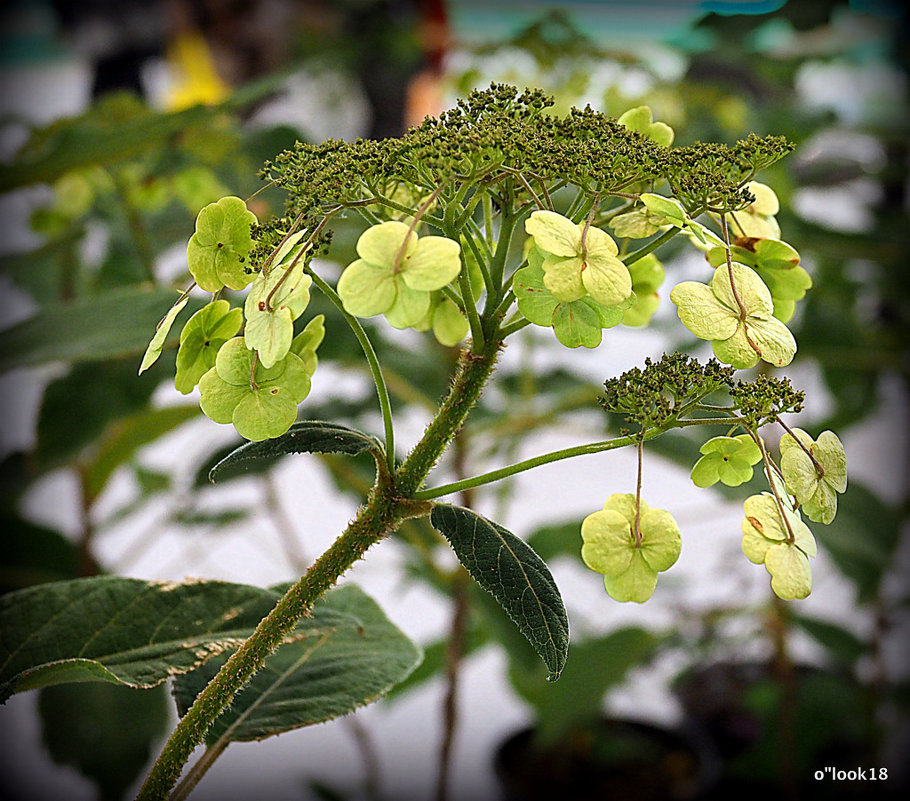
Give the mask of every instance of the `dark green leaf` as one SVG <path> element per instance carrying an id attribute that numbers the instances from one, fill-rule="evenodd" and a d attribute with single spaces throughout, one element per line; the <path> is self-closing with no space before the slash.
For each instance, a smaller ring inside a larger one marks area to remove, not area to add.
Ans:
<path id="1" fill-rule="evenodd" d="M 54 361 L 96 361 L 129 354 L 143 353 L 158 323 L 177 298 L 177 293 L 166 289 L 131 288 L 114 290 L 98 296 L 81 297 L 71 302 L 44 306 L 35 316 L 0 333 L 0 372 L 23 366 L 29 366 Z M 201 308 L 202 303 L 194 297 L 186 307 L 190 314 Z M 179 332 L 174 332 L 168 342 L 176 344 Z"/>
<path id="2" fill-rule="evenodd" d="M 467 509 L 438 503 L 431 512 L 431 522 L 447 539 L 461 562 L 479 585 L 496 599 L 547 666 L 551 679 L 557 679 L 566 661 L 569 641 L 568 619 L 559 591 L 546 565 L 528 545 L 509 531 Z"/>
<path id="3" fill-rule="evenodd" d="M 165 732 L 168 721 L 168 699 L 165 687 L 143 690 L 103 683 L 93 683 L 85 685 L 61 685 L 43 688 L 39 693 L 38 704 L 44 744 L 55 763 L 72 766 L 97 785 L 101 801 L 118 801 L 139 776 L 151 756 L 153 743 Z"/>
<path id="4" fill-rule="evenodd" d="M 51 382 L 46 388 L 39 412 L 37 431 L 36 462 L 39 470 L 44 471 L 69 462 L 99 440 L 113 421 L 139 412 L 146 407 L 160 379 L 165 378 L 173 369 L 162 363 L 153 366 L 146 377 L 136 378 L 136 362 L 132 360 L 118 360 L 112 363 L 76 364 L 68 374 Z"/>
<path id="5" fill-rule="evenodd" d="M 854 481 L 839 499 L 837 515 L 830 525 L 813 527 L 819 546 L 826 549 L 838 567 L 856 586 L 860 603 L 870 601 L 877 593 L 884 573 L 890 568 L 900 533 L 900 516 L 897 510 L 887 505 L 865 487 Z"/>
<path id="6" fill-rule="evenodd" d="M 79 575 L 79 558 L 76 546 L 57 531 L 27 521 L 10 512 L 3 512 L 0 516 L 0 526 L 3 558 L 0 562 L 0 594 L 42 583 L 75 578 Z"/>
<path id="7" fill-rule="evenodd" d="M 330 591 L 313 607 L 312 615 L 294 630 L 297 638 L 279 648 L 211 728 L 206 737 L 208 743 L 256 740 L 337 717 L 379 698 L 414 670 L 421 660 L 421 652 L 384 614 L 377 604 L 356 586 L 348 585 Z M 177 679 L 175 686 L 175 696 L 180 712 L 184 713 L 198 693 L 209 682 L 227 655 Z"/>
<path id="8" fill-rule="evenodd" d="M 560 681 L 555 685 L 545 683 L 539 673 L 530 673 L 514 663 L 509 673 L 514 688 L 537 710 L 540 740 L 554 742 L 575 725 L 584 725 L 600 716 L 602 699 L 607 690 L 623 681 L 630 670 L 651 654 L 661 640 L 638 626 L 616 630 L 605 636 L 586 640 L 572 646 L 572 659 L 568 661 Z"/>
<path id="9" fill-rule="evenodd" d="M 100 493 L 115 470 L 130 458 L 142 446 L 171 431 L 183 423 L 199 415 L 199 408 L 195 404 L 145 410 L 120 421 L 108 428 L 103 439 L 99 442 L 84 472 L 84 489 L 89 500 L 93 500 Z"/>
<path id="10" fill-rule="evenodd" d="M 867 652 L 868 648 L 866 643 L 849 630 L 829 621 L 798 615 L 791 615 L 791 620 L 831 653 L 838 660 L 848 665 L 852 665 Z"/>
<path id="11" fill-rule="evenodd" d="M 174 675 L 192 670 L 227 649 L 237 648 L 280 597 L 275 591 L 217 581 L 173 582 L 152 582 L 116 577 L 97 577 L 43 585 L 14 592 L 0 598 L 0 701 L 16 692 L 62 682 L 100 680 L 135 687 L 151 687 Z"/>
<path id="12" fill-rule="evenodd" d="M 246 443 L 224 458 L 213 467 L 209 475 L 212 482 L 270 464 L 289 454 L 300 453 L 336 453 L 354 455 L 367 451 L 376 454 L 382 454 L 382 446 L 374 437 L 338 424 L 320 421 L 302 421 L 295 424 L 283 435 L 274 439 Z"/>

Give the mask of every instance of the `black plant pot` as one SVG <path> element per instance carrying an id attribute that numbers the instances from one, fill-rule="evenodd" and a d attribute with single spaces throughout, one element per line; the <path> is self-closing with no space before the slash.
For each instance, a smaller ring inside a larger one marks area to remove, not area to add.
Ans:
<path id="1" fill-rule="evenodd" d="M 543 747 L 535 742 L 533 729 L 523 729 L 502 743 L 496 754 L 494 766 L 501 785 L 503 801 L 552 801 L 557 798 L 578 801 L 691 801 L 701 797 L 712 781 L 716 760 L 695 738 L 673 731 L 634 721 L 602 718 L 596 725 L 574 730 L 557 743 Z"/>
<path id="2" fill-rule="evenodd" d="M 676 681 L 673 688 L 691 725 L 697 726 L 713 739 L 722 761 L 718 782 L 706 800 L 765 801 L 790 795 L 805 801 L 836 799 L 895 799 L 902 791 L 892 769 L 890 781 L 834 781 L 829 771 L 881 768 L 873 752 L 873 718 L 868 691 L 852 677 L 814 667 L 798 666 L 789 677 L 779 677 L 768 663 L 719 662 L 690 670 Z"/>

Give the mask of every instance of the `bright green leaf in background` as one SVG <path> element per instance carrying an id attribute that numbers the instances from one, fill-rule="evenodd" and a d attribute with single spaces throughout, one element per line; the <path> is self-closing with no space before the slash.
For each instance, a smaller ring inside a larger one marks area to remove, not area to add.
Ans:
<path id="1" fill-rule="evenodd" d="M 497 601 L 547 666 L 551 679 L 557 679 L 566 661 L 569 643 L 568 619 L 559 591 L 546 565 L 526 543 L 507 530 L 467 509 L 438 503 L 431 513 L 431 524 L 446 537 L 461 562 L 475 581 Z"/>
<path id="2" fill-rule="evenodd" d="M 670 298 L 677 305 L 679 318 L 688 329 L 699 338 L 710 340 L 715 354 L 720 361 L 739 369 L 750 368 L 762 360 L 777 366 L 789 365 L 796 351 L 796 342 L 787 327 L 773 316 L 773 302 L 768 288 L 751 268 L 733 262 L 730 270 L 725 264 L 716 269 L 710 286 L 690 281 L 679 284 L 671 291 Z"/>
<path id="3" fill-rule="evenodd" d="M 189 270 L 200 287 L 208 292 L 215 292 L 226 286 L 235 290 L 243 289 L 250 283 L 252 271 L 246 261 L 253 245 L 251 229 L 258 222 L 256 216 L 248 210 L 244 201 L 236 197 L 228 196 L 206 206 L 200 211 L 196 221 L 196 229 L 187 246 L 187 261 Z"/>
<path id="4" fill-rule="evenodd" d="M 742 523 L 742 550 L 750 561 L 756 564 L 764 564 L 771 577 L 771 588 L 783 601 L 805 598 L 810 594 L 812 583 L 811 570 L 808 559 L 817 555 L 817 546 L 812 533 L 801 519 L 799 512 L 784 506 L 783 516 L 774 495 L 768 493 L 748 497 L 744 505 L 745 518 Z"/>
<path id="5" fill-rule="evenodd" d="M 180 335 L 180 345 L 176 358 L 175 386 L 182 394 L 189 394 L 195 388 L 203 374 L 213 367 L 218 350 L 229 339 L 235 336 L 243 323 L 243 314 L 239 308 L 231 309 L 228 300 L 218 300 L 209 304 L 192 316 L 187 322 Z"/>
<path id="6" fill-rule="evenodd" d="M 385 615 L 377 604 L 356 586 L 348 585 L 328 591 L 314 606 L 311 618 L 304 618 L 284 645 L 267 659 L 264 666 L 205 735 L 208 744 L 256 740 L 337 717 L 376 700 L 408 676 L 421 661 L 422 653 Z M 175 697 L 181 715 L 219 669 L 225 657 L 212 660 L 201 668 L 178 678 L 175 685 Z"/>
<path id="7" fill-rule="evenodd" d="M 728 486 L 735 487 L 750 480 L 753 475 L 753 466 L 762 460 L 761 450 L 749 434 L 744 434 L 734 437 L 714 437 L 701 446 L 700 451 L 703 455 L 696 463 L 691 472 L 691 477 L 694 484 L 701 488 L 709 487 L 719 481 Z"/>
<path id="8" fill-rule="evenodd" d="M 788 489 L 797 499 L 809 519 L 826 525 L 832 523 L 837 511 L 837 494 L 845 492 L 847 487 L 846 457 L 843 446 L 835 433 L 825 430 L 815 442 L 805 431 L 797 428 L 793 431 L 804 447 L 800 446 L 790 434 L 785 434 L 780 440 L 781 468 Z"/>
<path id="9" fill-rule="evenodd" d="M 639 522 L 641 542 L 637 544 L 634 530 L 636 519 L 636 497 L 631 494 L 614 494 L 608 498 L 602 510 L 587 516 L 582 523 L 582 558 L 589 568 L 604 575 L 604 583 L 608 594 L 616 600 L 642 603 L 650 598 L 656 588 L 657 574 L 671 567 L 677 561 L 681 548 L 680 531 L 673 517 L 664 510 L 650 508 L 644 501 L 640 501 Z"/>

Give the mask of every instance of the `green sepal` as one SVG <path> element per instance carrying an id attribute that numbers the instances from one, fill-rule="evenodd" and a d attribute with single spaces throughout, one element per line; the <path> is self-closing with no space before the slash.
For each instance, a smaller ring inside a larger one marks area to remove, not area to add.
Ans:
<path id="1" fill-rule="evenodd" d="M 213 302 L 199 310 L 187 321 L 180 335 L 180 345 L 176 358 L 175 388 L 183 394 L 191 393 L 204 373 L 213 367 L 219 349 L 227 340 L 235 336 L 243 323 L 243 315 L 240 308 L 231 309 L 228 301 L 222 299 Z"/>
<path id="2" fill-rule="evenodd" d="M 245 262 L 253 246 L 251 231 L 253 225 L 257 224 L 257 218 L 240 198 L 229 196 L 204 207 L 197 216 L 195 232 L 189 241 L 187 249 L 187 261 L 189 270 L 200 287 L 208 292 L 215 292 L 226 286 L 235 290 L 243 289 L 250 283 L 252 276 Z"/>
<path id="3" fill-rule="evenodd" d="M 183 297 L 174 304 L 160 322 L 145 352 L 138 371 L 140 375 L 157 361 L 163 349 L 165 341 L 176 318 L 188 302 L 189 297 Z"/>
<path id="4" fill-rule="evenodd" d="M 672 145 L 675 135 L 673 129 L 665 123 L 653 120 L 651 109 L 646 104 L 627 110 L 618 118 L 618 122 L 631 130 L 637 131 L 647 136 L 662 146 L 668 148 Z"/>

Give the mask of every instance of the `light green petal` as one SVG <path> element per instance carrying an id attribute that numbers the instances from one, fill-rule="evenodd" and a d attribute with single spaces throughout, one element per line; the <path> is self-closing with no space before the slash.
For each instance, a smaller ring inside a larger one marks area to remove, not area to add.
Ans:
<path id="1" fill-rule="evenodd" d="M 411 289 L 400 279 L 397 282 L 397 292 L 395 300 L 391 307 L 385 313 L 386 318 L 391 326 L 401 329 L 418 324 L 429 313 L 431 296 L 429 292 Z"/>
<path id="2" fill-rule="evenodd" d="M 278 250 L 270 263 L 270 267 L 275 267 L 290 264 L 296 256 L 300 249 L 298 246 L 305 232 L 299 231 L 291 236 Z"/>
<path id="3" fill-rule="evenodd" d="M 369 227 L 359 238 L 356 247 L 358 255 L 364 260 L 374 266 L 392 270 L 406 236 L 408 241 L 402 259 L 410 255 L 417 247 L 417 234 L 409 230 L 409 226 L 399 221 L 390 221 Z"/>
<path id="4" fill-rule="evenodd" d="M 761 493 L 763 494 L 750 496 L 744 503 L 744 510 L 745 518 L 742 524 L 742 528 L 744 535 L 751 530 L 769 540 L 785 540 L 789 537 L 784 527 L 776 499 L 770 493 Z"/>
<path id="5" fill-rule="evenodd" d="M 636 498 L 635 494 L 629 493 L 614 493 L 606 500 L 603 509 L 614 511 L 622 515 L 631 526 L 634 522 L 636 507 Z M 643 514 L 651 508 L 646 501 L 640 500 L 640 513 Z"/>
<path id="6" fill-rule="evenodd" d="M 312 376 L 316 369 L 318 362 L 316 352 L 325 337 L 324 315 L 320 314 L 312 318 L 300 333 L 294 337 L 290 350 L 302 360 L 308 373 Z"/>
<path id="7" fill-rule="evenodd" d="M 746 369 L 755 366 L 760 360 L 759 355 L 749 343 L 743 326 L 738 324 L 732 336 L 723 340 L 717 339 L 712 341 L 712 349 L 718 360 L 737 369 Z"/>
<path id="8" fill-rule="evenodd" d="M 590 297 L 585 297 L 577 301 L 588 306 L 596 312 L 599 322 L 601 328 L 606 329 L 614 327 L 625 320 L 624 315 L 630 310 L 624 308 L 623 305 L 611 306 L 604 306 L 596 302 Z"/>
<path id="9" fill-rule="evenodd" d="M 609 224 L 618 238 L 645 238 L 651 236 L 659 231 L 661 223 L 660 218 L 656 220 L 649 215 L 646 209 L 636 209 L 616 217 Z"/>
<path id="10" fill-rule="evenodd" d="M 736 460 L 734 456 L 725 458 L 720 455 L 716 455 L 719 461 L 718 468 L 718 476 L 721 482 L 727 486 L 732 487 L 736 487 L 750 480 L 753 475 L 753 471 L 752 467 Z"/>
<path id="11" fill-rule="evenodd" d="M 270 389 L 277 386 L 286 390 L 294 400 L 295 404 L 303 401 L 308 395 L 311 389 L 310 372 L 301 358 L 290 352 L 281 362 L 279 366 L 281 370 L 280 375 L 260 383 L 261 390 Z"/>
<path id="12" fill-rule="evenodd" d="M 737 213 L 730 218 L 730 230 L 736 237 L 759 238 L 767 238 L 780 239 L 781 231 L 779 225 L 774 217 L 753 213 L 746 210 Z"/>
<path id="13" fill-rule="evenodd" d="M 681 550 L 681 537 L 679 528 L 675 520 L 670 513 L 664 510 L 652 508 L 640 515 L 640 529 L 642 533 L 642 543 L 640 551 L 644 560 L 651 569 L 658 572 L 666 570 L 676 562 Z"/>
<path id="14" fill-rule="evenodd" d="M 585 288 L 595 301 L 605 306 L 612 306 L 620 304 L 629 299 L 632 293 L 632 280 L 628 269 L 617 257 L 602 253 L 596 253 L 589 252 L 586 263 L 582 268 L 581 278 Z"/>
<path id="15" fill-rule="evenodd" d="M 783 600 L 792 600 L 805 598 L 810 594 L 812 583 L 811 569 L 807 556 L 798 548 L 787 543 L 781 543 L 770 546 L 765 558 L 765 564 L 768 571 L 772 575 L 771 587 L 775 594 Z"/>
<path id="16" fill-rule="evenodd" d="M 778 239 L 770 238 L 763 238 L 753 244 L 757 264 L 764 269 L 788 272 L 800 264 L 800 254 L 789 244 Z"/>
<path id="17" fill-rule="evenodd" d="M 788 515 L 794 534 L 794 542 L 796 546 L 810 557 L 815 557 L 817 554 L 817 543 L 811 531 L 805 523 L 801 519 L 798 511 Z"/>
<path id="18" fill-rule="evenodd" d="M 627 267 L 632 279 L 633 288 L 636 293 L 644 293 L 655 292 L 663 285 L 665 278 L 665 271 L 662 264 L 652 252 Z"/>
<path id="19" fill-rule="evenodd" d="M 802 504 L 808 501 L 815 493 L 818 487 L 819 481 L 816 468 L 808 454 L 798 447 L 791 447 L 783 452 L 780 462 L 781 469 L 787 489 Z"/>
<path id="20" fill-rule="evenodd" d="M 222 379 L 233 385 L 249 387 L 250 374 L 252 367 L 253 352 L 246 347 L 243 336 L 231 338 L 220 348 L 216 357 L 215 368 Z"/>
<path id="21" fill-rule="evenodd" d="M 605 575 L 616 575 L 625 571 L 628 567 L 636 550 L 632 539 L 628 521 L 616 511 L 599 511 L 587 516 L 582 523 L 581 534 L 583 539 L 582 556 L 584 562 L 591 569 Z"/>
<path id="22" fill-rule="evenodd" d="M 431 291 L 441 289 L 455 279 L 461 271 L 460 244 L 455 241 L 441 236 L 427 236 L 419 239 L 417 246 L 411 255 L 403 262 L 401 274 L 407 286 L 414 290 Z"/>
<path id="23" fill-rule="evenodd" d="M 687 217 L 685 211 L 680 203 L 674 199 L 651 193 L 645 193 L 641 195 L 641 199 L 645 206 L 651 214 L 661 217 L 668 223 L 681 228 L 686 224 Z"/>
<path id="24" fill-rule="evenodd" d="M 738 319 L 734 311 L 721 303 L 707 285 L 690 281 L 675 286 L 670 294 L 670 299 L 678 307 L 678 315 L 682 323 L 697 337 L 708 340 L 723 340 L 732 336 L 738 328 Z"/>
<path id="25" fill-rule="evenodd" d="M 750 562 L 757 564 L 763 564 L 765 560 L 768 550 L 774 543 L 760 534 L 744 520 L 742 528 L 743 534 L 741 545 L 743 552 Z"/>
<path id="26" fill-rule="evenodd" d="M 769 319 L 773 312 L 773 303 L 770 292 L 756 272 L 747 266 L 733 262 L 729 267 L 725 264 L 719 266 L 715 271 L 711 284 L 712 291 L 719 300 L 738 315 L 740 309 L 731 287 L 730 275 L 731 269 L 739 298 L 748 315 L 760 319 Z"/>
<path id="27" fill-rule="evenodd" d="M 648 106 L 640 106 L 629 110 L 619 117 L 618 122 L 628 128 L 642 133 L 664 147 L 669 148 L 674 138 L 674 130 L 664 122 L 652 122 L 652 112 Z"/>
<path id="28" fill-rule="evenodd" d="M 601 258 L 606 257 L 614 257 L 618 255 L 618 247 L 612 237 L 607 233 L 601 229 L 590 225 L 585 236 L 585 250 L 589 259 L 593 257 Z M 580 235 L 585 228 L 585 223 L 579 223 L 578 227 Z"/>
<path id="29" fill-rule="evenodd" d="M 257 313 L 248 318 L 244 333 L 245 342 L 248 348 L 258 351 L 260 363 L 267 368 L 272 367 L 289 353 L 293 338 L 293 318 L 289 308 L 280 308 L 270 312 Z"/>
<path id="30" fill-rule="evenodd" d="M 771 216 L 776 215 L 780 211 L 779 201 L 773 189 L 767 185 L 756 181 L 751 181 L 745 187 L 755 196 L 755 200 L 747 209 L 756 214 Z"/>
<path id="31" fill-rule="evenodd" d="M 618 601 L 623 602 L 633 601 L 639 603 L 645 602 L 652 596 L 657 584 L 657 573 L 648 566 L 640 553 L 636 553 L 626 571 L 616 576 L 604 576 L 604 582 L 605 588 L 611 597 Z"/>
<path id="32" fill-rule="evenodd" d="M 565 258 L 548 256 L 543 263 L 543 283 L 547 290 L 558 300 L 564 302 L 570 302 L 578 300 L 586 295 L 587 291 L 582 281 L 582 261 L 580 257 Z"/>
<path id="33" fill-rule="evenodd" d="M 566 347 L 571 348 L 582 346 L 589 348 L 596 348 L 602 340 L 602 333 L 600 316 L 596 311 L 581 300 L 577 300 L 570 303 L 560 303 L 553 312 L 553 329 L 558 341 Z"/>
<path id="34" fill-rule="evenodd" d="M 837 496 L 833 488 L 823 480 L 818 483 L 816 490 L 801 507 L 810 520 L 827 525 L 834 520 L 837 510 Z"/>
<path id="35" fill-rule="evenodd" d="M 531 322 L 537 325 L 548 327 L 552 325 L 553 312 L 559 303 L 558 299 L 544 286 L 544 272 L 539 266 L 528 266 L 517 271 L 514 276 L 512 287 L 517 299 L 517 304 L 520 312 Z"/>
<path id="36" fill-rule="evenodd" d="M 695 220 L 689 220 L 683 230 L 683 234 L 687 236 L 692 244 L 702 250 L 709 250 L 712 248 L 720 247 L 725 249 L 725 243 L 720 237 L 708 228 Z"/>
<path id="37" fill-rule="evenodd" d="M 793 437 L 789 433 L 785 433 L 781 438 L 779 444 L 779 450 L 782 455 L 788 450 L 792 448 L 802 450 Z M 814 441 L 808 433 L 800 428 L 793 428 L 792 431 L 796 438 L 807 448 L 811 450 L 815 444 Z"/>
<path id="38" fill-rule="evenodd" d="M 622 313 L 621 322 L 625 325 L 631 327 L 642 327 L 648 324 L 659 306 L 660 300 L 657 293 L 641 294 L 636 289 L 633 293 L 634 297 L 634 301 L 632 305 Z"/>
<path id="39" fill-rule="evenodd" d="M 297 405 L 289 391 L 281 387 L 272 387 L 251 392 L 239 402 L 234 410 L 232 421 L 239 434 L 248 440 L 259 441 L 280 436 L 286 432 L 297 419 Z"/>
<path id="40" fill-rule="evenodd" d="M 144 354 L 138 373 L 140 375 L 157 361 L 161 353 L 170 330 L 176 318 L 189 301 L 187 296 L 173 305 L 159 324 Z"/>
<path id="41" fill-rule="evenodd" d="M 260 276 L 254 283 L 246 299 L 244 308 L 247 319 L 258 313 L 270 314 L 267 305 L 274 309 L 286 308 L 291 310 L 293 320 L 300 316 L 308 305 L 310 296 L 309 289 L 312 283 L 311 277 L 303 272 L 303 263 L 299 262 L 292 268 L 274 267 L 267 276 Z"/>
<path id="42" fill-rule="evenodd" d="M 469 333 L 469 323 L 454 302 L 447 298 L 443 298 L 432 312 L 432 326 L 434 335 L 441 344 L 448 347 L 454 347 Z"/>
<path id="43" fill-rule="evenodd" d="M 794 267 L 790 269 L 772 269 L 756 266 L 755 270 L 769 289 L 775 302 L 782 300 L 799 300 L 805 297 L 806 293 L 812 286 L 811 276 L 801 267 Z"/>
<path id="44" fill-rule="evenodd" d="M 842 443 L 833 431 L 823 431 L 816 443 L 815 454 L 825 470 L 824 481 L 838 492 L 843 493 L 847 487 L 847 478 L 846 455 Z"/>
<path id="45" fill-rule="evenodd" d="M 358 317 L 369 317 L 386 312 L 394 304 L 397 293 L 397 285 L 396 278 L 391 271 L 374 267 L 362 258 L 347 266 L 338 281 L 337 290 L 347 312 Z"/>
<path id="46" fill-rule="evenodd" d="M 227 300 L 217 300 L 200 309 L 187 322 L 180 335 L 180 346 L 176 359 L 175 387 L 184 394 L 189 394 L 197 384 L 202 375 L 214 366 L 217 352 L 224 343 L 238 332 L 243 322 L 242 310 L 238 308 L 231 309 Z"/>
<path id="47" fill-rule="evenodd" d="M 746 327 L 752 340 L 757 347 L 762 360 L 779 367 L 788 365 L 795 355 L 797 347 L 795 339 L 787 327 L 780 321 L 773 317 L 763 320 L 756 320 L 750 316 L 747 320 Z"/>
<path id="48" fill-rule="evenodd" d="M 700 488 L 707 488 L 716 483 L 719 479 L 719 468 L 722 458 L 719 454 L 713 453 L 709 453 L 698 460 L 695 464 L 690 475 L 691 479 L 696 486 Z"/>
<path id="49" fill-rule="evenodd" d="M 205 415 L 216 423 L 227 424 L 232 422 L 234 410 L 239 402 L 251 391 L 248 384 L 247 387 L 230 384 L 218 375 L 216 369 L 212 368 L 202 376 L 199 382 L 200 396 L 200 407 Z"/>
<path id="50" fill-rule="evenodd" d="M 537 247 L 548 253 L 562 257 L 572 257 L 580 254 L 581 233 L 577 225 L 567 218 L 550 210 L 534 211 L 525 222 L 525 231 L 534 238 Z"/>

